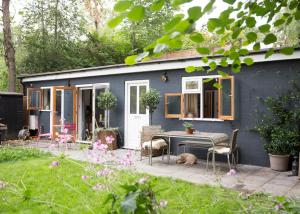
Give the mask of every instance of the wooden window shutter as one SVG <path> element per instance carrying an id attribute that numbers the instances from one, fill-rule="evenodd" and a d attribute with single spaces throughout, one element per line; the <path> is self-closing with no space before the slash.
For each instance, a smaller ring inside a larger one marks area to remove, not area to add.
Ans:
<path id="1" fill-rule="evenodd" d="M 234 120 L 235 116 L 235 105 L 234 107 L 235 100 L 235 96 L 234 91 L 235 91 L 234 87 L 235 87 L 234 81 L 234 77 L 233 76 L 230 76 L 226 77 L 220 77 L 219 79 L 219 83 L 221 87 L 221 88 L 218 89 L 218 118 L 224 120 Z"/>
<path id="2" fill-rule="evenodd" d="M 27 110 L 40 110 L 42 105 L 41 97 L 41 89 L 37 88 L 28 88 L 27 91 Z"/>
<path id="3" fill-rule="evenodd" d="M 184 115 L 184 98 L 183 94 L 179 93 L 169 93 L 165 94 L 165 118 L 182 118 Z"/>

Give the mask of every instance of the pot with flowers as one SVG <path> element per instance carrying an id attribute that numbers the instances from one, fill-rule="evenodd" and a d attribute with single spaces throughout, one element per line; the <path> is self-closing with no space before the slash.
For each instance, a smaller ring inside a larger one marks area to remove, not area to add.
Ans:
<path id="1" fill-rule="evenodd" d="M 185 129 L 187 134 L 193 134 L 194 133 L 193 124 L 188 122 L 184 122 L 183 125 Z"/>
<path id="2" fill-rule="evenodd" d="M 117 140 L 118 128 L 114 128 L 110 127 L 110 123 L 108 115 L 110 110 L 111 110 L 116 107 L 117 101 L 117 99 L 115 95 L 114 95 L 110 92 L 103 92 L 105 93 L 100 93 L 97 97 L 97 104 L 99 108 L 105 111 L 105 115 L 107 115 L 103 118 L 105 119 L 104 123 L 104 127 L 98 127 L 97 126 L 96 131 L 98 138 L 99 141 L 100 139 L 102 143 L 108 143 L 108 148 L 112 150 L 113 149 L 117 149 Z"/>

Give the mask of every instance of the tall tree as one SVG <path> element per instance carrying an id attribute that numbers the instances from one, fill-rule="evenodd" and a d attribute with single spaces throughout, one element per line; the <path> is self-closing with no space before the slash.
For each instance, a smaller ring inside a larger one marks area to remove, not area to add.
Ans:
<path id="1" fill-rule="evenodd" d="M 15 50 L 13 44 L 11 27 L 10 12 L 10 0 L 2 0 L 3 23 L 3 35 L 4 39 L 3 40 L 4 49 L 5 55 L 4 53 L 5 60 L 8 70 L 8 91 L 13 92 L 17 91 L 16 90 L 16 71 L 15 54 Z"/>

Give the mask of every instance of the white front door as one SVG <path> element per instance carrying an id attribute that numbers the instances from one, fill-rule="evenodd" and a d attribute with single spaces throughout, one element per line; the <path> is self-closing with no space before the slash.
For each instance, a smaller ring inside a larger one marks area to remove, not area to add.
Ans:
<path id="1" fill-rule="evenodd" d="M 146 108 L 142 106 L 141 102 L 141 98 L 142 94 L 146 92 L 149 88 L 149 80 L 139 80 L 137 81 L 127 81 L 125 84 L 125 148 L 134 149 L 140 149 L 140 133 L 143 126 L 149 125 L 149 112 Z"/>

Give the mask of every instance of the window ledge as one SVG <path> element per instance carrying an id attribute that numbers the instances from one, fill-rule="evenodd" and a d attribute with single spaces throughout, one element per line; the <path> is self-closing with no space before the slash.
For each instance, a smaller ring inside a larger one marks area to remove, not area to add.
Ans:
<path id="1" fill-rule="evenodd" d="M 220 122 L 225 121 L 221 119 L 211 118 L 180 118 L 180 120 L 184 120 L 195 121 L 213 121 Z"/>
<path id="2" fill-rule="evenodd" d="M 46 110 L 43 109 L 39 111 L 47 112 L 50 112 L 52 110 L 48 110 L 44 109 Z"/>

